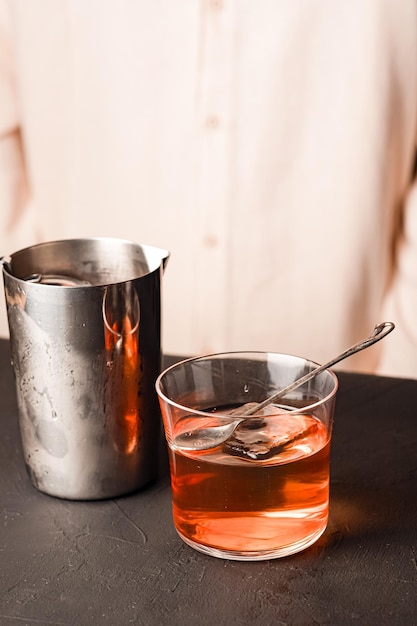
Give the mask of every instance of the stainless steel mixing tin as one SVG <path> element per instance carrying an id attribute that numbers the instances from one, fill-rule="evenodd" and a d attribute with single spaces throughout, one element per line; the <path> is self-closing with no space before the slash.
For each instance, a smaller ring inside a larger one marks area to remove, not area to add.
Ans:
<path id="1" fill-rule="evenodd" d="M 160 416 L 154 384 L 160 369 L 161 350 L 160 329 L 161 307 L 161 277 L 169 255 L 166 250 L 113 238 L 63 240 L 40 244 L 18 251 L 3 261 L 3 274 L 18 402 L 20 427 L 25 461 L 34 485 L 40 490 L 54 496 L 72 499 L 97 499 L 117 496 L 141 488 L 153 479 L 156 475 Z"/>

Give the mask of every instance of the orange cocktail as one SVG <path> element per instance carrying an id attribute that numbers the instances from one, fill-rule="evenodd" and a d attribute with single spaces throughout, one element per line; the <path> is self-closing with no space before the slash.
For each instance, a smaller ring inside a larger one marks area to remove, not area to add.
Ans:
<path id="1" fill-rule="evenodd" d="M 239 357 L 234 353 L 233 358 L 223 355 L 195 359 L 173 367 L 160 377 L 158 385 L 170 457 L 173 515 L 176 530 L 186 543 L 201 551 L 217 556 L 245 560 L 256 560 L 287 555 L 305 548 L 315 542 L 326 528 L 328 517 L 329 489 L 329 461 L 332 418 L 337 381 L 333 373 L 325 372 L 320 381 L 309 383 L 308 400 L 306 388 L 299 390 L 282 405 L 266 407 L 262 414 L 249 417 L 240 416 L 236 400 L 241 394 L 248 396 L 251 388 L 257 391 L 247 399 L 258 402 L 265 398 L 274 384 L 271 379 L 274 366 L 265 377 L 265 355 L 251 352 Z M 234 408 L 224 402 L 229 377 L 234 378 L 229 390 Z M 190 389 L 181 388 L 180 381 L 202 386 L 190 396 Z M 268 355 L 269 359 L 285 357 L 280 368 L 288 367 L 286 355 Z M 219 396 L 220 404 L 202 407 L 213 401 L 214 396 Z M 319 398 L 318 383 L 323 397 Z"/>

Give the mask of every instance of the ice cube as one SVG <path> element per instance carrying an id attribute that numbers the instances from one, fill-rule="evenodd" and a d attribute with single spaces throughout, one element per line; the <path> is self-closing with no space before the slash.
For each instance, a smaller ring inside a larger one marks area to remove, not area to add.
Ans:
<path id="1" fill-rule="evenodd" d="M 266 419 L 259 417 L 254 417 L 243 420 L 236 428 L 233 433 L 222 446 L 225 453 L 252 460 L 267 460 L 282 453 L 295 443 L 307 437 L 312 433 L 316 426 L 311 424 L 311 417 L 299 415 L 292 416 L 287 413 L 281 417 L 270 417 Z"/>
<path id="2" fill-rule="evenodd" d="M 248 411 L 253 409 L 254 407 L 259 406 L 259 403 L 253 402 L 249 402 L 244 404 L 230 410 L 224 411 L 229 415 L 243 416 L 252 417 L 274 415 L 286 414 L 290 411 L 295 409 L 293 406 L 287 406 L 280 404 L 270 404 L 266 405 L 262 408 L 253 413 Z M 219 410 L 218 412 L 220 413 L 223 411 Z"/>

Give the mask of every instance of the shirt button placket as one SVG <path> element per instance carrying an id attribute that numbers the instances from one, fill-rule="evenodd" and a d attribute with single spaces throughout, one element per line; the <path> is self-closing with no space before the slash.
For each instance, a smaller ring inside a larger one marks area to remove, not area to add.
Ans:
<path id="1" fill-rule="evenodd" d="M 200 260 L 195 296 L 198 304 L 198 312 L 195 329 L 198 340 L 201 340 L 201 350 L 205 352 L 222 350 L 227 340 L 227 250 L 228 218 L 229 152 L 230 133 L 229 128 L 231 93 L 231 65 L 233 57 L 231 43 L 233 39 L 232 0 L 206 0 L 203 22 L 201 48 L 202 53 L 199 98 L 200 135 L 197 209 L 199 213 L 199 239 L 202 247 L 198 256 Z"/>

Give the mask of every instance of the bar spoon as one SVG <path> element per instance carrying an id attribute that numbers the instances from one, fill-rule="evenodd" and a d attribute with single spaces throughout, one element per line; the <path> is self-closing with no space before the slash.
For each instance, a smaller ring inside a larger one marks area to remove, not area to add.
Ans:
<path id="1" fill-rule="evenodd" d="M 248 403 L 233 410 L 226 415 L 230 416 L 235 414 L 239 416 L 236 420 L 223 425 L 189 431 L 182 433 L 175 438 L 175 445 L 186 450 L 203 450 L 215 447 L 224 443 L 231 437 L 239 424 L 245 421 L 249 416 L 254 416 L 270 404 L 275 402 L 291 391 L 312 379 L 325 370 L 345 359 L 371 346 L 385 337 L 396 327 L 391 321 L 377 324 L 374 328 L 372 335 L 360 341 L 327 362 L 315 368 L 286 387 L 279 390 L 259 403 Z M 214 416 L 222 416 L 221 412 L 212 414 Z"/>

